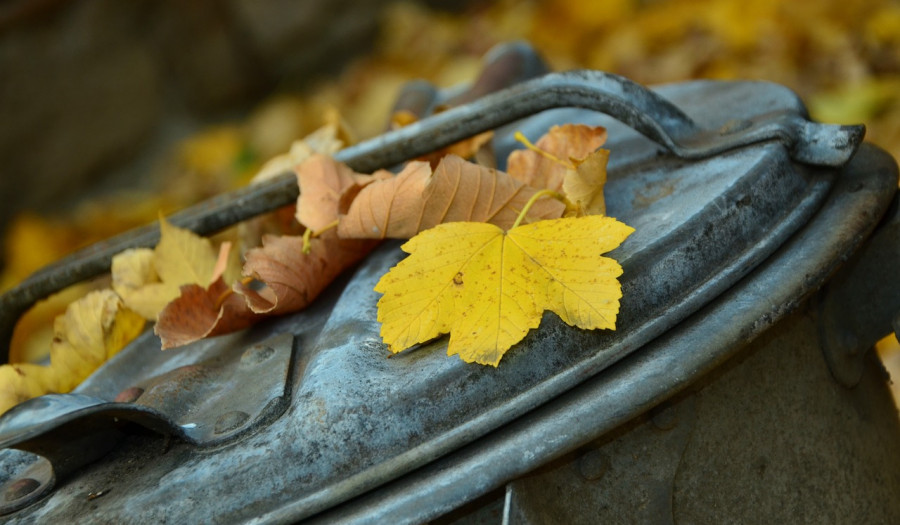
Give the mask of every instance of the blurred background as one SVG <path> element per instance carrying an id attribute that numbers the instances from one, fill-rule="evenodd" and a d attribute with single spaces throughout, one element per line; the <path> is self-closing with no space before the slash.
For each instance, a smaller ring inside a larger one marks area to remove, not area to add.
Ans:
<path id="1" fill-rule="evenodd" d="M 479 71 L 483 54 L 497 43 L 525 39 L 534 45 L 554 70 L 588 68 L 615 72 L 647 85 L 701 78 L 770 80 L 799 92 L 817 121 L 867 124 L 868 139 L 900 157 L 900 3 L 886 0 L 797 2 L 718 0 L 506 0 L 487 2 L 356 0 L 194 0 L 186 3 L 169 0 L 4 0 L 0 5 L 0 229 L 3 240 L 1 289 L 10 288 L 38 268 L 75 249 L 203 199 L 247 183 L 262 163 L 326 122 L 342 119 L 357 141 L 382 132 L 401 84 L 420 77 L 443 87 L 471 81 Z M 84 289 L 78 289 L 48 303 L 19 330 L 15 344 L 45 346 L 53 316 Z M 884 357 L 896 360 L 896 340 L 881 343 Z"/>

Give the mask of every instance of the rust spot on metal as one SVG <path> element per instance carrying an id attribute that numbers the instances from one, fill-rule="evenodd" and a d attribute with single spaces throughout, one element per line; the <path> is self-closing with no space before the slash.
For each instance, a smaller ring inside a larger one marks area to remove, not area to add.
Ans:
<path id="1" fill-rule="evenodd" d="M 107 494 L 109 491 L 109 489 L 106 489 L 98 491 L 89 493 L 86 500 L 90 501 L 103 496 Z"/>
<path id="2" fill-rule="evenodd" d="M 674 191 L 674 184 L 670 181 L 656 182 L 649 184 L 644 188 L 636 193 L 632 201 L 632 207 L 640 209 L 648 207 L 662 198 L 672 195 Z"/>
<path id="3" fill-rule="evenodd" d="M 10 484 L 4 495 L 4 500 L 8 502 L 14 501 L 22 498 L 30 494 L 40 487 L 41 483 L 32 478 L 22 478 Z"/>
<path id="4" fill-rule="evenodd" d="M 135 401 L 143 395 L 145 389 L 138 387 L 130 387 L 123 390 L 114 398 L 114 402 L 130 403 Z"/>
<path id="5" fill-rule="evenodd" d="M 249 414 L 237 410 L 222 414 L 216 421 L 214 430 L 215 434 L 221 434 L 232 431 L 244 425 L 249 420 Z"/>

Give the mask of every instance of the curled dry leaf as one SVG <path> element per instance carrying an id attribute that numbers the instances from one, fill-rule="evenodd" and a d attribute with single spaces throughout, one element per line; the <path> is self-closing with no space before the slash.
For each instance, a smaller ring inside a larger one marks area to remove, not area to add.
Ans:
<path id="1" fill-rule="evenodd" d="M 332 155 L 344 147 L 350 139 L 350 133 L 344 125 L 338 113 L 330 112 L 325 116 L 330 122 L 303 138 L 294 142 L 288 152 L 270 159 L 251 180 L 251 184 L 256 184 L 284 173 L 289 173 L 310 157 L 317 154 Z M 303 232 L 295 218 L 297 206 L 291 205 L 238 224 L 238 230 L 242 251 L 259 245 L 263 236 L 267 234 L 288 235 L 297 235 Z"/>
<path id="2" fill-rule="evenodd" d="M 302 253 L 303 236 L 265 236 L 262 247 L 250 250 L 246 255 L 244 274 L 259 281 L 263 286 L 259 290 L 237 281 L 230 289 L 220 278 L 207 288 L 196 285 L 183 286 L 179 297 L 167 305 L 160 315 L 154 331 L 161 337 L 163 349 L 185 345 L 203 338 L 243 329 L 267 316 L 287 314 L 306 307 L 341 273 L 367 255 L 378 242 L 369 240 L 338 239 L 331 231 L 321 237 L 310 239 L 310 254 Z"/>
<path id="3" fill-rule="evenodd" d="M 232 293 L 229 284 L 237 279 L 234 268 L 235 260 L 230 242 L 224 242 L 220 247 L 219 254 L 210 275 L 213 280 L 206 288 L 197 283 L 189 283 L 181 286 L 177 297 L 165 305 L 159 312 L 154 331 L 160 336 L 163 349 L 181 346 L 202 338 L 231 332 L 250 326 L 256 319 L 243 300 Z"/>
<path id="4" fill-rule="evenodd" d="M 144 248 L 127 250 L 113 257 L 111 267 L 112 287 L 128 307 L 148 320 L 154 320 L 163 307 L 178 295 L 178 288 L 162 283 L 153 265 L 154 253 L 152 249 Z"/>
<path id="5" fill-rule="evenodd" d="M 505 173 L 468 162 L 455 155 L 447 155 L 433 172 L 425 162 L 412 162 L 394 178 L 373 183 L 362 189 L 350 205 L 345 216 L 340 219 L 338 234 L 346 238 L 409 238 L 420 232 L 442 223 L 462 221 L 487 222 L 504 229 L 512 226 L 521 210 L 537 190 L 513 179 Z M 536 202 L 527 215 L 528 222 L 560 217 L 566 208 L 558 201 L 546 199 Z"/>
<path id="6" fill-rule="evenodd" d="M 57 317 L 54 323 L 54 339 L 51 349 L 51 367 L 54 372 L 58 392 L 68 392 L 141 333 L 145 323 L 144 318 L 124 306 L 120 298 L 110 289 L 92 292 L 69 306 L 64 315 Z"/>
<path id="7" fill-rule="evenodd" d="M 450 155 L 454 155 L 466 159 L 473 157 L 486 145 L 492 140 L 494 135 L 492 131 L 487 131 L 464 140 L 450 145 L 428 154 L 421 156 L 418 160 L 428 162 L 432 168 L 436 168 L 442 159 Z"/>
<path id="8" fill-rule="evenodd" d="M 432 173 L 429 163 L 414 161 L 407 164 L 401 172 L 394 177 L 370 185 L 359 192 L 354 200 L 342 202 L 347 208 L 345 216 L 341 217 L 338 227 L 339 236 L 345 238 L 382 238 L 391 237 L 399 231 L 408 231 L 415 228 L 420 219 L 422 207 L 422 195 Z"/>
<path id="9" fill-rule="evenodd" d="M 238 224 L 237 229 L 238 244 L 239 248 L 237 251 L 238 255 L 249 249 L 260 245 L 263 235 L 301 235 L 306 229 L 296 220 L 296 203 L 294 203 L 245 221 Z"/>
<path id="10" fill-rule="evenodd" d="M 607 165 L 609 157 L 609 150 L 601 149 L 589 154 L 584 160 L 574 160 L 575 170 L 570 170 L 566 175 L 563 182 L 563 192 L 570 201 L 574 203 L 579 213 L 593 215 L 606 213 L 604 190 L 607 178 Z"/>
<path id="11" fill-rule="evenodd" d="M 207 288 L 194 284 L 182 286 L 180 296 L 168 304 L 160 313 L 154 330 L 161 339 L 163 350 L 185 345 L 203 338 L 227 333 L 248 327 L 259 318 L 251 312 L 243 298 L 231 292 L 231 288 L 220 277 Z"/>
<path id="12" fill-rule="evenodd" d="M 592 127 L 580 124 L 566 124 L 553 127 L 534 144 L 536 150 L 528 149 L 514 151 L 508 156 L 507 169 L 512 177 L 532 187 L 561 191 L 566 174 L 575 169 L 575 165 L 570 159 L 582 160 L 606 142 L 607 134 L 604 127 Z"/>
<path id="13" fill-rule="evenodd" d="M 402 246 L 410 255 L 385 274 L 374 289 L 385 295 L 378 301 L 378 319 L 382 324 L 381 335 L 394 353 L 449 332 L 448 355 L 459 354 L 464 361 L 497 366 L 504 353 L 540 323 L 544 310 L 556 312 L 567 324 L 586 329 L 614 329 L 622 290 L 616 278 L 623 272 L 616 260 L 601 255 L 618 246 L 634 229 L 609 217 L 593 215 L 542 221 L 513 228 L 506 232 L 492 224 L 465 222 L 443 224 L 421 233 Z"/>
<path id="14" fill-rule="evenodd" d="M 246 298 L 251 310 L 261 314 L 277 315 L 299 310 L 307 306 L 341 273 L 362 259 L 377 245 L 376 241 L 338 238 L 332 230 L 319 237 L 310 239 L 310 253 L 303 253 L 303 238 L 298 236 L 266 237 L 261 248 L 250 250 L 246 255 L 244 274 L 261 282 L 266 286 L 259 291 L 239 283 L 235 284 L 235 290 Z"/>

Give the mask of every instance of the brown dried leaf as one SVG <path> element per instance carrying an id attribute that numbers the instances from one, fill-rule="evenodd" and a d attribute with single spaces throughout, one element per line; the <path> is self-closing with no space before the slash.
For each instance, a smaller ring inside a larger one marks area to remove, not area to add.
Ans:
<path id="1" fill-rule="evenodd" d="M 583 159 L 605 143 L 607 135 L 604 127 L 592 127 L 580 124 L 566 124 L 553 127 L 535 143 L 536 148 L 549 155 L 545 155 L 530 149 L 521 149 L 512 152 L 508 158 L 507 169 L 512 177 L 532 187 L 562 191 L 563 181 L 568 171 L 576 168 L 571 159 Z"/>
<path id="2" fill-rule="evenodd" d="M 296 218 L 304 226 L 314 231 L 320 231 L 338 220 L 339 205 L 344 194 L 356 195 L 365 185 L 390 175 L 381 172 L 371 175 L 358 174 L 347 166 L 326 155 L 315 154 L 297 166 L 296 171 L 300 192 L 297 204 Z"/>
<path id="3" fill-rule="evenodd" d="M 163 349 L 185 345 L 203 338 L 233 332 L 247 327 L 268 316 L 286 314 L 306 307 L 341 273 L 364 257 L 377 245 L 377 241 L 365 240 L 339 239 L 331 231 L 319 238 L 310 239 L 311 250 L 309 254 L 302 253 L 303 238 L 299 236 L 266 236 L 263 240 L 263 247 L 250 250 L 246 255 L 244 274 L 262 282 L 264 288 L 256 290 L 238 281 L 230 289 L 220 277 L 207 288 L 196 285 L 182 286 L 180 297 L 169 303 L 160 315 L 154 331 L 161 337 Z"/>
<path id="4" fill-rule="evenodd" d="M 342 239 L 335 237 L 334 232 L 330 231 L 320 237 L 311 239 L 309 253 L 303 254 L 303 238 L 299 236 L 264 237 L 262 247 L 250 250 L 246 255 L 244 275 L 265 283 L 264 289 L 254 290 L 238 282 L 234 287 L 236 292 L 245 297 L 250 309 L 259 314 L 278 315 L 299 310 L 307 306 L 342 272 L 366 256 L 378 243 L 370 240 Z"/>
<path id="5" fill-rule="evenodd" d="M 170 303 L 160 312 L 154 330 L 162 342 L 162 350 L 185 345 L 203 338 L 236 331 L 248 327 L 260 318 L 249 309 L 241 296 L 233 293 L 220 276 L 207 289 L 195 284 L 181 286 L 181 295 Z"/>
<path id="6" fill-rule="evenodd" d="M 296 202 L 287 206 L 282 207 L 272 212 L 264 214 L 252 219 L 239 223 L 237 228 L 239 250 L 236 252 L 241 253 L 251 248 L 259 246 L 264 235 L 301 235 L 306 229 L 296 220 Z"/>
<path id="7" fill-rule="evenodd" d="M 389 238 L 395 230 L 408 230 L 416 226 L 405 224 L 410 221 L 418 223 L 422 209 L 421 197 L 432 173 L 429 163 L 414 161 L 407 164 L 397 176 L 370 185 L 361 191 L 348 207 L 346 215 L 339 220 L 338 235 L 344 238 Z"/>
<path id="8" fill-rule="evenodd" d="M 505 173 L 468 162 L 455 155 L 447 155 L 432 173 L 427 164 L 419 162 L 410 163 L 396 178 L 372 184 L 362 190 L 340 222 L 337 233 L 343 238 L 409 238 L 422 231 L 442 223 L 462 221 L 487 222 L 503 228 L 511 227 L 520 211 L 537 190 L 513 179 Z M 566 207 L 554 199 L 544 199 L 536 202 L 529 211 L 526 222 L 560 217 Z"/>

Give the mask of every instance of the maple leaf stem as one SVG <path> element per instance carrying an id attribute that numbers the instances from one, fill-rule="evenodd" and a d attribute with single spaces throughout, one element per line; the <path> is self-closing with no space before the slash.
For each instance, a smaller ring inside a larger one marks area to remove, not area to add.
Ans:
<path id="1" fill-rule="evenodd" d="M 303 235 L 302 240 L 303 238 L 302 245 L 302 252 L 305 254 L 309 254 L 311 250 L 310 240 L 312 236 L 313 231 L 310 229 L 306 229 Z"/>
<path id="2" fill-rule="evenodd" d="M 558 158 L 550 153 L 541 149 L 529 141 L 520 131 L 516 131 L 514 135 L 515 140 L 523 144 L 528 149 L 550 160 L 570 169 L 574 169 L 572 162 L 568 162 Z"/>
<path id="3" fill-rule="evenodd" d="M 306 230 L 303 235 L 303 239 L 302 250 L 304 254 L 309 254 L 311 250 L 310 242 L 312 238 L 318 237 L 325 232 L 332 229 L 336 228 L 339 224 L 339 220 L 335 220 L 324 227 L 316 231 L 309 229 Z"/>
<path id="4" fill-rule="evenodd" d="M 233 289 L 229 288 L 222 293 L 217 299 L 215 305 L 216 310 L 220 309 L 228 297 L 234 293 Z"/>
<path id="5" fill-rule="evenodd" d="M 549 196 L 556 199 L 565 204 L 567 208 L 572 208 L 574 205 L 563 195 L 553 190 L 547 189 L 543 189 L 536 192 L 527 202 L 517 217 L 516 220 L 510 229 L 513 229 L 517 227 L 525 217 L 532 206 L 538 199 L 545 196 Z"/>

